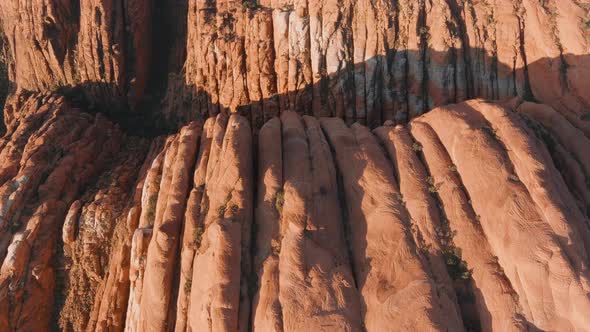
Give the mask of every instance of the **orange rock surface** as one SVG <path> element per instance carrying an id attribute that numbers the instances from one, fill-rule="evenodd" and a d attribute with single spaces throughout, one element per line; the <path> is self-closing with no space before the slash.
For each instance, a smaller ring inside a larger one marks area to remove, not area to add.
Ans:
<path id="1" fill-rule="evenodd" d="M 7 88 L 0 142 L 0 331 L 590 331 L 590 93 L 586 86 L 590 71 L 590 4 L 585 0 L 382 1 L 352 0 L 164 0 L 160 1 L 68 0 L 1 0 L 0 15 L 0 95 Z"/>

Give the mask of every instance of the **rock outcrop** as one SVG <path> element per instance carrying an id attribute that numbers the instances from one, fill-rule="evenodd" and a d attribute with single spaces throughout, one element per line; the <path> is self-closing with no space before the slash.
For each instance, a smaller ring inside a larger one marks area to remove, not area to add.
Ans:
<path id="1" fill-rule="evenodd" d="M 167 128 L 177 128 L 193 120 L 204 119 L 224 111 L 238 112 L 250 119 L 256 129 L 281 111 L 289 110 L 316 116 L 334 116 L 376 127 L 388 120 L 402 123 L 435 107 L 474 98 L 500 99 L 516 96 L 548 104 L 564 115 L 573 125 L 589 135 L 590 126 L 586 121 L 590 99 L 587 93 L 585 78 L 590 74 L 590 12 L 588 2 L 573 0 L 419 1 L 253 0 L 231 1 L 189 0 L 166 0 L 152 4 L 139 1 L 109 1 L 5 0 L 0 6 L 3 30 L 10 49 L 8 53 L 10 79 L 22 88 L 35 91 L 74 90 L 91 104 L 119 105 L 112 112 L 151 113 Z M 151 112 L 148 106 L 165 93 L 164 107 Z"/>
<path id="2" fill-rule="evenodd" d="M 99 115 L 92 117 L 54 95 L 20 94 L 10 98 L 6 108 L 19 110 L 7 125 L 8 133 L 2 142 L 2 252 L 0 321 L 3 330 L 45 329 L 56 325 L 65 330 L 305 330 L 379 330 L 384 326 L 426 330 L 524 330 L 532 328 L 562 330 L 583 329 L 590 307 L 588 261 L 590 242 L 588 204 L 578 182 L 567 176 L 573 169 L 583 173 L 588 166 L 582 156 L 584 137 L 570 145 L 571 124 L 558 112 L 548 106 L 515 100 L 502 104 L 478 100 L 437 108 L 403 126 L 388 123 L 372 131 L 359 123 L 349 126 L 339 118 L 316 118 L 287 111 L 269 121 L 258 131 L 256 145 L 248 120 L 239 115 L 220 115 L 184 126 L 179 133 L 151 140 L 124 136 L 118 127 Z"/>
<path id="3" fill-rule="evenodd" d="M 138 1 L 86 0 L 4 0 L 0 2 L 1 67 L 0 88 L 8 93 L 4 110 L 5 133 L 0 139 L 0 331 L 373 331 L 396 330 L 443 331 L 587 331 L 590 308 L 590 96 L 585 82 L 590 70 L 590 3 L 572 0 L 420 1 L 285 0 L 233 1 L 189 0 Z"/>

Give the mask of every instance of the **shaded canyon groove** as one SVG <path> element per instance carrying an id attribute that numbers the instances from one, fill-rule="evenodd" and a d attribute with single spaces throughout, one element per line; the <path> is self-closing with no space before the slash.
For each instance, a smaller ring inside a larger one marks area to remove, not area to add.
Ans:
<path id="1" fill-rule="evenodd" d="M 589 328 L 590 300 L 590 95 L 586 81 L 590 74 L 590 3 L 583 0 L 419 0 L 284 0 L 236 1 L 188 0 L 141 1 L 89 0 L 3 0 L 0 5 L 8 94 L 4 108 L 5 133 L 0 140 L 0 331 L 408 331 L 584 331 Z"/>

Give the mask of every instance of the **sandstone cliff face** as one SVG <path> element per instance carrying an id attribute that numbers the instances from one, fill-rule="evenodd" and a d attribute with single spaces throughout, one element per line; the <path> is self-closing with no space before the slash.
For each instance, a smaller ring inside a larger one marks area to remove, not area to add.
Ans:
<path id="1" fill-rule="evenodd" d="M 590 4 L 585 1 L 384 1 L 380 0 L 248 1 L 166 0 L 161 2 L 73 0 L 7 0 L 0 2 L 0 20 L 5 41 L 8 97 L 4 109 L 5 134 L 0 139 L 0 331 L 62 330 L 67 331 L 378 331 L 390 330 L 465 331 L 587 330 L 590 306 L 590 96 L 584 82 L 590 71 Z"/>
<path id="2" fill-rule="evenodd" d="M 221 110 L 239 111 L 249 116 L 257 126 L 284 109 L 317 116 L 338 116 L 350 123 L 357 121 L 374 127 L 386 120 L 403 122 L 434 107 L 477 97 L 499 99 L 517 95 L 556 106 L 574 122 L 586 111 L 589 101 L 584 92 L 583 73 L 588 71 L 588 4 L 578 1 L 332 1 L 195 1 L 188 1 L 188 37 L 183 75 L 188 94 L 197 100 L 190 109 L 176 108 L 164 111 L 166 119 L 172 120 L 189 112 L 200 114 L 215 114 Z"/>
<path id="3" fill-rule="evenodd" d="M 357 121 L 375 127 L 387 120 L 404 122 L 435 107 L 476 97 L 500 99 L 517 95 L 529 100 L 534 99 L 554 107 L 588 135 L 590 125 L 580 119 L 587 111 L 590 100 L 585 90 L 585 78 L 589 73 L 590 11 L 588 2 L 579 0 L 412 1 L 258 0 L 229 1 L 189 0 L 166 0 L 152 4 L 139 1 L 107 1 L 5 0 L 0 6 L 3 30 L 9 45 L 10 77 L 20 88 L 42 91 L 76 87 L 77 92 L 86 96 L 90 104 L 111 102 L 141 113 L 149 112 L 142 105 L 163 94 L 155 88 L 168 80 L 168 90 L 164 105 L 156 114 L 169 127 L 175 127 L 225 111 L 239 112 L 248 117 L 257 128 L 284 109 L 317 116 L 338 116 L 350 123 Z"/>

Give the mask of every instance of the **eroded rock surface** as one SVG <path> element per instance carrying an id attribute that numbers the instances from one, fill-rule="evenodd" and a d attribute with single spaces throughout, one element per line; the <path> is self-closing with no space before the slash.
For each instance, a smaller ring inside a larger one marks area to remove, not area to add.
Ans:
<path id="1" fill-rule="evenodd" d="M 357 121 L 375 128 L 387 120 L 402 123 L 435 107 L 474 98 L 501 99 L 517 95 L 528 100 L 536 100 L 552 106 L 575 126 L 589 135 L 590 125 L 586 120 L 590 102 L 585 79 L 590 73 L 590 10 L 587 1 L 566 0 L 426 1 L 252 0 L 230 1 L 190 0 L 164 0 L 152 4 L 140 1 L 5 0 L 0 6 L 3 30 L 10 49 L 8 55 L 10 79 L 22 88 L 37 91 L 74 88 L 92 104 L 128 105 L 115 112 L 150 113 L 147 105 L 165 95 L 164 107 L 156 112 L 162 126 L 176 129 L 192 120 L 204 119 L 224 111 L 239 112 L 248 117 L 257 129 L 279 112 L 289 110 L 308 115 L 342 117 L 350 124 Z"/>
<path id="2" fill-rule="evenodd" d="M 131 0 L 4 0 L 0 2 L 1 35 L 10 91 L 4 110 L 5 133 L 0 139 L 0 331 L 373 331 L 396 330 L 443 331 L 587 331 L 590 312 L 590 97 L 585 83 L 590 72 L 590 6 L 585 0 L 408 1 L 265 0 L 253 1 L 167 0 L 150 2 Z"/>

